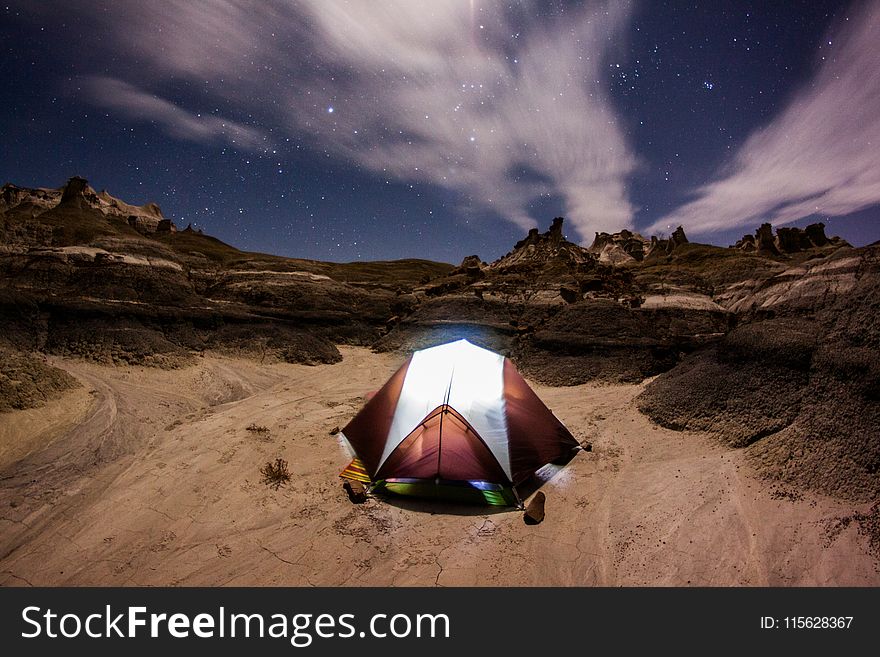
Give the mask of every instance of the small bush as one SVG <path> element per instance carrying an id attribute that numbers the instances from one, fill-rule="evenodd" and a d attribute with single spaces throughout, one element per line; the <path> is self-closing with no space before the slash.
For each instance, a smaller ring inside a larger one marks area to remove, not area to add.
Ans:
<path id="1" fill-rule="evenodd" d="M 246 429 L 247 431 L 258 434 L 265 434 L 269 433 L 269 428 L 263 425 L 258 425 L 255 423 L 251 423 Z"/>
<path id="2" fill-rule="evenodd" d="M 287 461 L 278 457 L 274 462 L 267 462 L 265 466 L 260 469 L 260 473 L 264 476 L 262 482 L 276 490 L 289 481 L 291 477 L 288 467 Z"/>

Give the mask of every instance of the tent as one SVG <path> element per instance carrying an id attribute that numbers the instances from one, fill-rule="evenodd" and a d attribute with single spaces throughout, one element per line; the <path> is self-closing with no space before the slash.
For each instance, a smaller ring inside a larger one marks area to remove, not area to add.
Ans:
<path id="1" fill-rule="evenodd" d="M 507 358 L 462 340 L 416 351 L 341 431 L 357 458 L 339 475 L 366 483 L 374 490 L 385 490 L 396 493 L 483 501 L 498 505 L 520 504 L 516 489 L 545 464 L 569 456 L 579 443 L 538 397 Z"/>

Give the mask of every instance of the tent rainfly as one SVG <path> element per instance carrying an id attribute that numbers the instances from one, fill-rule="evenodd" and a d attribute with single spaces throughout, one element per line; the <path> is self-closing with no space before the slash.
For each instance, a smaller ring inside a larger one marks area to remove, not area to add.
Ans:
<path id="1" fill-rule="evenodd" d="M 401 494 L 437 496 L 503 505 L 520 504 L 516 488 L 546 464 L 569 455 L 579 445 L 568 430 L 541 401 L 507 358 L 462 340 L 415 352 L 341 432 L 357 457 L 339 476 L 370 484 L 373 490 L 384 490 Z"/>

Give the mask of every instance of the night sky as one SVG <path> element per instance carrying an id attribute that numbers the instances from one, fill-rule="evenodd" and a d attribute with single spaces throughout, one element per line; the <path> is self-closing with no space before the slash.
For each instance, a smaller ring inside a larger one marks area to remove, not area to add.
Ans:
<path id="1" fill-rule="evenodd" d="M 817 220 L 857 246 L 880 239 L 880 2 L 551 2 L 468 0 L 203 0 L 48 1 L 0 3 L 3 101 L 0 105 L 0 182 L 56 187 L 75 174 L 131 203 L 157 202 L 182 228 L 189 222 L 242 249 L 335 261 L 416 257 L 455 262 L 474 252 L 487 261 L 502 255 L 533 225 L 545 230 L 554 216 L 566 216 L 568 238 L 590 245 L 594 232 L 632 228 L 646 235 L 668 233 L 681 223 L 692 240 L 728 245 L 764 221 L 802 226 Z"/>

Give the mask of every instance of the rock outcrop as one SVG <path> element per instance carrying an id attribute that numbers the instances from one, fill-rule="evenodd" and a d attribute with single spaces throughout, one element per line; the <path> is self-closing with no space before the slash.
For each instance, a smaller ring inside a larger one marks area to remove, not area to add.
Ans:
<path id="1" fill-rule="evenodd" d="M 641 262 L 650 257 L 656 257 L 670 254 L 679 246 L 688 243 L 683 227 L 679 226 L 669 238 L 660 238 L 653 236 L 648 240 L 638 233 L 627 230 L 623 230 L 616 233 L 596 233 L 589 251 L 598 254 L 599 262 L 606 262 L 617 265 L 633 262 Z"/>
<path id="2" fill-rule="evenodd" d="M 670 238 L 671 243 L 675 246 L 679 246 L 683 244 L 688 243 L 689 241 L 682 226 L 678 226 L 678 227 L 673 233 Z"/>
<path id="3" fill-rule="evenodd" d="M 94 191 L 90 188 L 86 179 L 77 176 L 71 177 L 61 191 L 60 206 L 80 209 L 87 205 L 95 206 L 100 202 Z"/>
<path id="4" fill-rule="evenodd" d="M 380 349 L 415 349 L 462 337 L 514 357 L 524 373 L 546 383 L 568 385 L 592 380 L 635 381 L 673 366 L 679 356 L 727 332 L 731 314 L 710 300 L 659 303 L 643 308 L 645 287 L 635 282 L 632 270 L 600 261 L 600 255 L 564 239 L 563 220 L 558 217 L 544 234 L 533 228 L 508 254 L 487 265 L 471 256 L 451 273 L 414 292 L 419 302 L 400 318 L 376 346 Z M 621 231 L 616 239 L 633 242 L 642 239 L 629 231 Z M 686 245 L 686 238 L 681 230 L 675 235 L 676 245 Z M 602 249 L 621 247 L 607 240 Z"/>
<path id="5" fill-rule="evenodd" d="M 156 233 L 168 233 L 177 232 L 177 229 L 175 225 L 171 220 L 167 219 L 161 219 L 158 223 L 155 229 Z"/>
<path id="6" fill-rule="evenodd" d="M 37 407 L 59 397 L 66 391 L 80 385 L 76 380 L 66 372 L 46 363 L 44 357 L 28 353 L 24 353 L 12 348 L 7 347 L 0 343 L 0 413 Z"/>
<path id="7" fill-rule="evenodd" d="M 531 229 L 526 237 L 516 243 L 512 251 L 488 266 L 493 270 L 500 271 L 518 268 L 529 268 L 535 265 L 542 266 L 553 263 L 561 264 L 563 268 L 575 267 L 579 264 L 592 263 L 596 260 L 595 256 L 586 249 L 565 239 L 563 232 L 564 218 L 558 217 L 553 220 L 548 232 L 540 233 L 537 228 Z"/>
<path id="8" fill-rule="evenodd" d="M 61 189 L 28 189 L 6 184 L 0 194 L 0 342 L 13 348 L 81 357 L 105 363 L 124 363 L 170 367 L 191 361 L 193 353 L 210 349 L 259 358 L 304 363 L 333 362 L 341 358 L 335 344 L 373 344 L 386 330 L 387 320 L 407 307 L 402 294 L 422 280 L 453 269 L 450 265 L 414 260 L 379 263 L 330 264 L 245 253 L 191 228 L 179 232 L 155 204 L 134 207 L 103 192 L 95 193 L 84 178 L 74 178 Z"/>
<path id="9" fill-rule="evenodd" d="M 655 421 L 670 428 L 706 431 L 735 447 L 745 447 L 752 463 L 765 476 L 832 495 L 861 501 L 876 500 L 880 494 L 880 286 L 880 245 L 857 249 L 839 249 L 829 256 L 787 270 L 750 290 L 739 288 L 739 299 L 731 308 L 736 310 L 741 324 L 717 343 L 690 356 L 649 384 L 639 399 L 640 408 Z"/>
<path id="10" fill-rule="evenodd" d="M 479 268 L 484 264 L 480 258 L 476 255 L 471 255 L 465 257 L 460 265 L 460 268 L 466 270 L 468 269 Z"/>
<path id="11" fill-rule="evenodd" d="M 822 223 L 815 223 L 807 226 L 804 231 L 808 241 L 815 247 L 821 247 L 826 246 L 830 242 L 825 233 L 825 225 Z"/>
<path id="12" fill-rule="evenodd" d="M 755 251 L 757 247 L 756 244 L 755 236 L 751 234 L 746 234 L 738 241 L 730 248 L 736 248 L 748 252 Z"/>
<path id="13" fill-rule="evenodd" d="M 669 238 L 659 238 L 652 236 L 651 241 L 651 247 L 645 255 L 670 255 L 676 248 L 689 243 L 689 241 L 682 226 L 678 226 L 678 228 L 671 234 Z"/>
<path id="14" fill-rule="evenodd" d="M 33 219 L 53 210 L 70 214 L 86 210 L 97 210 L 107 221 L 107 231 L 113 232 L 123 225 L 133 228 L 141 233 L 172 232 L 177 230 L 172 221 L 164 217 L 158 204 L 148 203 L 141 206 L 134 206 L 112 196 L 104 190 L 96 192 L 84 177 L 74 176 L 63 186 L 57 189 L 20 187 L 7 182 L 0 190 L 0 213 L 11 219 L 22 218 Z M 10 242 L 34 240 L 35 235 L 21 235 L 17 238 L 7 230 L 4 241 Z"/>
<path id="15" fill-rule="evenodd" d="M 757 229 L 755 242 L 756 246 L 757 253 L 778 255 L 779 253 L 773 233 L 771 224 L 765 222 Z"/>
<path id="16" fill-rule="evenodd" d="M 646 239 L 637 233 L 625 229 L 615 233 L 596 232 L 593 243 L 589 248 L 590 252 L 597 254 L 600 262 L 608 262 L 614 264 L 643 260 L 651 245 L 651 241 Z"/>
<path id="17" fill-rule="evenodd" d="M 782 227 L 778 228 L 774 237 L 772 225 L 764 222 L 756 231 L 754 235 L 746 234 L 731 247 L 749 252 L 754 251 L 761 254 L 775 256 L 782 254 L 790 254 L 830 246 L 839 247 L 848 245 L 845 241 L 838 237 L 828 238 L 825 233 L 825 225 L 821 223 L 810 224 L 804 229 L 793 227 Z"/>

